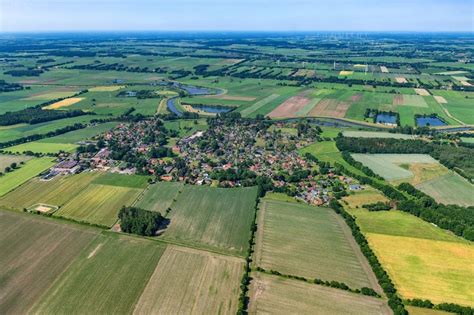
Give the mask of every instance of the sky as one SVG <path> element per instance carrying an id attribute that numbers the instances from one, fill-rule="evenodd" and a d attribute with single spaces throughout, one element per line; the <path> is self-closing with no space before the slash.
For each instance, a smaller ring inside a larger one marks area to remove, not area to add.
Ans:
<path id="1" fill-rule="evenodd" d="M 172 31 L 352 31 L 401 31 L 454 32 L 461 31 L 474 32 L 474 0 L 291 0 L 101 0 L 0 0 L 0 32 L 55 31 L 118 31 L 122 30 L 135 31 L 141 30 Z"/>

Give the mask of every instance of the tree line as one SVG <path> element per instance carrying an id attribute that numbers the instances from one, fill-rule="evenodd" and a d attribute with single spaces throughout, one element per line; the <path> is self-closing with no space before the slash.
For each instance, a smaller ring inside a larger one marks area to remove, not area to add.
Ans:
<path id="1" fill-rule="evenodd" d="M 91 114 L 80 110 L 43 110 L 40 105 L 24 109 L 14 112 L 7 112 L 1 115 L 0 116 L 0 125 L 3 126 L 13 125 L 21 123 L 34 124 L 61 119 L 74 117 Z"/>

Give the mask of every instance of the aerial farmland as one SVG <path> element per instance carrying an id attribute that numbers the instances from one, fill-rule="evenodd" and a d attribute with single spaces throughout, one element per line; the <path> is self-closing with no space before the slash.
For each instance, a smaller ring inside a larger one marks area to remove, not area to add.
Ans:
<path id="1" fill-rule="evenodd" d="M 474 198 L 474 77 L 472 36 L 460 34 L 346 34 L 312 33 L 296 34 L 118 33 L 91 34 L 0 35 L 0 314 L 463 314 L 473 314 L 474 302 Z"/>

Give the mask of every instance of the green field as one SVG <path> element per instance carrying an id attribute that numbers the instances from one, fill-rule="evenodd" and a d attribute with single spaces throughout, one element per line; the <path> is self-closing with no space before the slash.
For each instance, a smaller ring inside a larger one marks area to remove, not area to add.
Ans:
<path id="1" fill-rule="evenodd" d="M 474 206 L 474 193 L 473 195 L 474 187 L 468 181 L 453 171 L 450 171 L 446 174 L 426 181 L 415 186 L 427 194 L 433 197 L 438 202 L 446 204 L 456 204 L 464 206 Z"/>
<path id="2" fill-rule="evenodd" d="M 253 280 L 250 291 L 250 297 L 249 314 L 256 314 L 355 314 L 393 314 L 384 300 L 351 293 L 342 290 L 325 287 L 296 280 L 288 279 L 276 276 L 259 273 L 252 273 Z"/>
<path id="3" fill-rule="evenodd" d="M 0 154 L 0 172 L 4 172 L 5 168 L 10 166 L 12 163 L 16 163 L 18 167 L 22 166 L 20 164 L 21 162 L 25 162 L 31 159 L 32 158 L 28 156 L 14 155 Z"/>
<path id="4" fill-rule="evenodd" d="M 151 211 L 157 211 L 163 214 L 171 205 L 178 195 L 178 194 L 183 188 L 183 184 L 176 182 L 159 182 L 148 187 L 140 197 L 134 205 L 140 208 Z"/>
<path id="5" fill-rule="evenodd" d="M 239 255 L 244 255 L 248 246 L 251 225 L 254 215 L 254 207 L 257 194 L 257 187 L 228 189 L 199 186 L 186 186 L 172 207 L 169 217 L 171 222 L 163 235 L 165 239 L 198 247 L 202 247 Z"/>
<path id="6" fill-rule="evenodd" d="M 115 122 L 108 122 L 106 123 L 100 124 L 77 130 L 53 137 L 44 139 L 37 141 L 39 143 L 43 143 L 47 144 L 52 143 L 71 144 L 75 144 L 78 142 L 93 138 L 95 136 L 103 133 L 115 127 L 118 124 Z"/>
<path id="7" fill-rule="evenodd" d="M 471 243 L 420 219 L 407 213 L 396 211 L 390 211 L 370 212 L 364 209 L 355 209 L 350 203 L 347 210 L 356 217 L 356 221 L 367 238 L 371 247 L 374 251 L 394 282 L 397 289 L 404 298 L 414 298 L 429 299 L 434 303 L 449 302 L 474 306 L 474 270 L 470 267 L 474 258 L 474 247 Z"/>
<path id="8" fill-rule="evenodd" d="M 150 279 L 134 311 L 135 314 L 235 314 L 237 310 L 238 298 L 240 290 L 240 281 L 244 263 L 242 259 L 214 254 L 182 247 L 168 246 L 157 266 L 153 275 Z"/>
<path id="9" fill-rule="evenodd" d="M 4 195 L 30 179 L 36 176 L 50 167 L 54 164 L 53 159 L 46 157 L 41 158 L 35 158 L 28 161 L 22 166 L 20 168 L 1 177 L 0 182 L 0 196 Z"/>
<path id="10" fill-rule="evenodd" d="M 43 217 L 5 211 L 0 211 L 0 246 L 2 253 L 0 257 L 0 263 L 2 267 L 0 271 L 1 286 L 0 305 L 0 314 L 22 314 L 27 313 L 33 304 L 42 300 L 44 294 L 84 248 L 97 236 L 97 232 L 91 229 L 79 226 L 72 227 Z"/>
<path id="11" fill-rule="evenodd" d="M 77 221 L 111 227 L 118 219 L 118 211 L 124 206 L 131 206 L 143 189 L 105 185 L 91 184 L 75 196 L 53 215 L 71 219 Z"/>
<path id="12" fill-rule="evenodd" d="M 148 184 L 149 177 L 145 176 L 137 175 L 127 175 L 115 173 L 105 173 L 93 180 L 93 184 L 102 185 L 116 186 L 120 187 L 137 188 L 146 188 Z"/>
<path id="13" fill-rule="evenodd" d="M 2 197 L 0 199 L 0 206 L 1 206 L 11 209 L 22 210 L 23 208 L 27 208 L 35 204 L 40 203 L 48 204 L 61 207 L 89 186 L 90 183 L 100 174 L 91 172 L 74 175 L 62 176 L 58 176 L 48 181 L 43 181 L 38 178 L 34 178 Z"/>
<path id="14" fill-rule="evenodd" d="M 22 153 L 30 151 L 34 153 L 39 153 L 46 154 L 51 153 L 53 154 L 61 152 L 70 152 L 74 151 L 78 146 L 74 144 L 64 143 L 56 143 L 34 142 L 26 143 L 6 148 L 5 151 L 16 153 Z"/>
<path id="15" fill-rule="evenodd" d="M 61 276 L 49 290 L 45 291 L 43 297 L 33 310 L 34 313 L 53 314 L 87 313 L 94 314 L 130 314 L 138 300 L 154 270 L 164 250 L 164 246 L 155 242 L 124 236 L 111 235 L 97 237 L 94 242 L 85 248 L 76 260 Z"/>
<path id="16" fill-rule="evenodd" d="M 255 253 L 255 264 L 267 270 L 275 270 L 285 274 L 303 276 L 309 279 L 317 278 L 329 281 L 333 280 L 346 283 L 351 288 L 371 287 L 375 289 L 379 289 L 375 278 L 365 258 L 352 237 L 349 229 L 342 219 L 331 209 L 311 206 L 304 204 L 290 203 L 271 200 L 264 200 L 260 208 L 258 222 L 257 243 Z"/>
<path id="17" fill-rule="evenodd" d="M 191 135 L 197 131 L 203 131 L 208 129 L 206 121 L 202 119 L 197 119 L 199 120 L 181 120 L 167 121 L 163 124 L 167 129 L 177 131 L 180 137 L 183 137 Z"/>

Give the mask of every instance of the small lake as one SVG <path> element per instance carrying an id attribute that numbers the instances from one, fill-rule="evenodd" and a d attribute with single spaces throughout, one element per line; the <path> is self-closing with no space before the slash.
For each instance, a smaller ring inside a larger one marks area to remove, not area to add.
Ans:
<path id="1" fill-rule="evenodd" d="M 437 117 L 417 117 L 416 120 L 416 125 L 420 127 L 431 126 L 435 127 L 438 126 L 445 126 L 448 124 L 446 123 Z"/>
<path id="2" fill-rule="evenodd" d="M 196 105 L 190 105 L 194 108 L 208 113 L 216 113 L 214 114 L 222 113 L 226 113 L 231 111 L 235 108 L 217 107 L 210 106 Z"/>
<path id="3" fill-rule="evenodd" d="M 397 124 L 397 116 L 393 114 L 383 113 L 379 114 L 378 114 L 376 118 L 376 123 L 387 124 Z"/>

